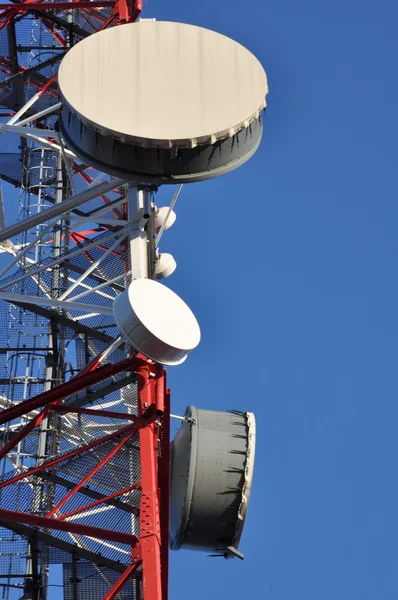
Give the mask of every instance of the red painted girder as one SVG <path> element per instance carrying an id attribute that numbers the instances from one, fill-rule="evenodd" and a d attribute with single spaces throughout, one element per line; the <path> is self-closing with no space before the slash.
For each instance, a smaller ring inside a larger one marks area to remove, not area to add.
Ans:
<path id="1" fill-rule="evenodd" d="M 77 10 L 83 8 L 97 8 L 102 7 L 115 6 L 117 0 L 93 0 L 95 1 L 69 2 L 34 2 L 34 10 Z M 19 2 L 13 7 L 15 11 L 32 10 L 32 2 Z M 0 10 L 6 10 L 10 8 L 10 4 L 5 4 L 0 4 Z"/>
<path id="2" fill-rule="evenodd" d="M 135 489 L 140 491 L 141 487 L 141 483 L 139 482 L 123 489 L 115 492 L 107 496 L 101 498 L 93 502 L 78 508 L 73 511 L 57 516 L 57 520 L 64 520 L 82 512 L 84 512 L 101 504 L 109 501 L 119 497 Z"/>
<path id="3" fill-rule="evenodd" d="M 54 516 L 59 510 L 63 506 L 89 481 L 90 481 L 95 474 L 112 459 L 115 455 L 131 438 L 138 429 L 138 426 L 136 429 L 132 429 L 127 436 L 126 436 L 117 444 L 87 473 L 58 503 L 47 513 L 46 517 L 50 518 Z"/>
<path id="4" fill-rule="evenodd" d="M 83 374 L 68 382 L 9 408 L 4 410 L 0 414 L 0 425 L 10 421 L 43 406 L 47 405 L 52 402 L 62 399 L 79 392 L 93 384 L 103 380 L 111 376 L 126 370 L 133 370 L 136 364 L 135 358 L 127 358 L 115 364 L 110 364 L 97 368 L 95 371 Z"/>
<path id="5" fill-rule="evenodd" d="M 134 548 L 133 551 L 132 563 L 121 575 L 116 581 L 112 587 L 105 596 L 104 596 L 102 600 L 113 600 L 128 580 L 134 573 L 142 561 L 141 559 L 140 546 Z"/>
<path id="6" fill-rule="evenodd" d="M 168 600 L 168 575 L 169 571 L 170 521 L 170 475 L 171 467 L 170 444 L 170 390 L 166 388 L 164 398 L 164 411 L 161 419 L 160 438 L 160 454 L 158 460 L 158 469 L 159 501 L 161 544 L 161 570 L 162 592 L 162 600 Z M 164 370 L 164 386 L 166 386 L 166 373 Z"/>
<path id="7" fill-rule="evenodd" d="M 95 416 L 105 417 L 125 420 L 134 421 L 137 419 L 137 416 L 128 413 L 124 413 L 112 411 L 92 409 L 82 408 L 84 407 L 77 407 L 66 405 L 55 405 L 51 404 L 47 406 L 50 409 L 60 413 L 68 413 L 85 414 Z"/>
<path id="8" fill-rule="evenodd" d="M 139 538 L 134 535 L 91 526 L 83 524 L 79 524 L 67 521 L 58 521 L 60 520 L 14 511 L 0 509 L 0 521 L 8 521 L 30 525 L 34 527 L 40 527 L 51 530 L 58 530 L 87 536 L 102 540 L 104 539 L 132 546 L 136 546 L 139 542 Z"/>
<path id="9" fill-rule="evenodd" d="M 14 435 L 13 435 L 11 440 L 0 449 L 0 461 L 23 439 L 36 427 L 37 427 L 55 406 L 62 401 L 62 398 L 51 403 L 51 410 L 48 404 L 46 408 L 45 408 L 19 431 Z M 80 377 L 86 373 L 94 371 L 98 367 L 101 362 L 102 353 L 101 353 L 87 364 L 85 368 L 79 372 L 76 378 Z M 139 360 L 143 358 L 141 354 L 137 354 L 135 358 Z"/>
<path id="10" fill-rule="evenodd" d="M 136 430 L 138 424 L 144 428 L 156 419 L 156 413 L 154 405 L 148 408 L 145 414 L 142 414 L 139 418 L 136 423 L 128 425 L 112 433 L 91 442 L 65 454 L 48 460 L 35 467 L 33 467 L 5 481 L 0 482 L 0 488 L 10 485 L 43 470 L 54 466 L 64 461 L 74 457 L 102 444 L 118 436 L 129 432 L 133 429 Z"/>

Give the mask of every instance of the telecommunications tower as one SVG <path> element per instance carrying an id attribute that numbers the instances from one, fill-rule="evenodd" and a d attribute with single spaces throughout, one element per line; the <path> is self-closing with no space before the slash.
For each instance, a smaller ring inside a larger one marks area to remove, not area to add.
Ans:
<path id="1" fill-rule="evenodd" d="M 248 505 L 254 460 L 255 422 L 252 413 L 215 411 L 188 406 L 175 439 L 170 441 L 170 391 L 167 386 L 165 365 L 180 365 L 201 341 L 197 320 L 183 300 L 162 282 L 177 268 L 173 256 L 161 251 L 160 241 L 176 219 L 175 204 L 183 185 L 209 179 L 236 169 L 252 156 L 261 142 L 267 83 L 263 67 L 247 49 L 221 34 L 192 25 L 139 18 L 142 0 L 16 0 L 0 5 L 0 173 L 3 181 L 0 208 L 0 597 L 5 600 L 52 600 L 49 584 L 54 569 L 61 574 L 56 597 L 68 600 L 167 600 L 169 548 L 203 550 L 212 555 L 243 558 L 238 547 Z M 155 196 L 160 186 L 175 186 L 170 207 L 157 208 Z M 19 190 L 19 210 L 9 199 L 17 196 L 10 183 Z"/>

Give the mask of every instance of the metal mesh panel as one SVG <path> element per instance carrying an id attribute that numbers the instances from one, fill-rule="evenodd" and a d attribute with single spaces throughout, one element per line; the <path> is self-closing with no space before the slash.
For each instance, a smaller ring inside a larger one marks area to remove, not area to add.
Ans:
<path id="1" fill-rule="evenodd" d="M 26 559 L 29 552 L 27 539 L 3 527 L 0 527 L 0 574 L 4 574 L 23 575 L 26 570 Z"/>
<path id="2" fill-rule="evenodd" d="M 77 600 L 97 600 L 104 597 L 120 575 L 109 569 L 97 567 L 91 563 L 84 561 L 78 561 L 75 567 L 76 571 L 75 575 L 72 563 L 67 563 L 63 565 L 64 600 L 76 600 L 76 596 L 74 596 L 74 589 L 77 593 Z M 118 600 L 134 600 L 139 597 L 137 593 L 137 583 L 131 578 L 125 585 L 115 598 Z M 74 581 L 77 576 L 77 582 Z"/>
<path id="3" fill-rule="evenodd" d="M 40 270 L 53 259 L 49 257 L 39 265 L 33 264 L 20 269 L 0 282 L 3 290 L 12 293 L 48 297 L 52 287 L 52 270 Z M 77 286 L 71 295 L 71 300 L 76 295 L 90 290 L 130 270 L 130 264 L 126 244 L 122 241 L 113 251 L 100 262 L 96 269 Z M 108 239 L 111 233 L 105 232 L 102 234 L 98 234 L 95 239 L 95 247 L 89 240 L 82 245 L 84 252 L 76 255 L 76 248 L 72 248 L 69 252 L 64 253 L 64 266 L 69 270 L 69 281 L 73 283 L 95 262 L 102 258 L 107 249 L 111 247 L 118 238 Z M 79 317 L 85 326 L 104 332 L 113 337 L 119 336 L 119 331 L 115 324 L 114 317 L 109 315 L 95 314 L 95 309 L 83 315 L 81 310 L 68 309 L 67 314 L 72 318 Z M 106 286 L 96 292 L 89 293 L 77 301 L 90 306 L 101 306 L 110 308 L 116 295 L 125 289 L 129 277 L 125 276 L 118 280 L 117 283 Z M 24 279 L 20 278 L 30 275 Z"/>
<path id="4" fill-rule="evenodd" d="M 33 514 L 45 514 L 65 496 L 67 486 L 58 482 L 47 481 L 33 474 L 27 479 L 2 488 L 0 500 L 2 508 L 9 510 L 15 509 L 16 494 L 18 496 L 19 510 Z M 111 530 L 139 534 L 139 521 L 136 514 L 140 501 L 140 491 L 134 490 L 120 497 L 117 505 L 106 503 L 79 513 L 71 519 L 79 523 L 104 528 L 104 517 L 106 518 L 105 527 Z M 139 481 L 139 469 L 138 450 L 135 443 L 131 442 L 121 449 L 90 481 L 90 491 L 105 497 Z M 61 475 L 65 482 L 78 483 L 95 466 L 101 461 L 114 446 L 117 441 L 112 441 L 58 465 L 57 476 Z M 106 541 L 61 531 L 53 530 L 51 533 L 53 537 L 70 542 L 76 543 L 80 546 L 115 561 L 119 561 L 127 564 L 132 556 L 127 546 L 121 543 Z M 90 499 L 83 493 L 76 493 L 61 510 L 61 513 L 71 512 L 90 503 Z M 3 477 L 4 482 L 21 471 L 16 469 Z M 124 503 L 128 507 L 123 510 Z M 132 513 L 129 507 L 134 509 Z"/>
<path id="5" fill-rule="evenodd" d="M 49 12 L 44 19 L 30 14 L 18 17 L 0 31 L 0 114 L 6 110 L 16 111 L 35 94 L 39 91 L 48 80 L 57 73 L 61 59 L 65 50 L 50 30 L 51 24 L 55 25 L 55 31 L 66 40 L 66 47 L 70 47 L 88 35 L 96 31 L 108 21 L 112 14 L 112 8 L 101 8 L 59 11 Z M 22 161 L 24 153 L 22 144 L 21 149 L 11 150 L 13 146 L 10 135 L 6 134 L 0 137 L 0 172 L 5 179 L 17 185 L 22 185 Z M 25 115 L 32 114 L 51 106 L 58 101 L 58 93 L 56 83 L 38 98 L 34 105 Z M 12 39 L 19 41 L 15 48 L 9 47 Z M 47 119 L 43 123 L 49 125 Z M 13 115 L 10 113 L 6 120 Z"/>

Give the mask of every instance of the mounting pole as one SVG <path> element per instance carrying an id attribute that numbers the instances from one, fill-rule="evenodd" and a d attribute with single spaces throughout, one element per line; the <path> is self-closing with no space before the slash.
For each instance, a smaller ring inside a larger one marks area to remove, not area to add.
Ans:
<path id="1" fill-rule="evenodd" d="M 151 214 L 150 193 L 149 189 L 140 187 L 135 184 L 130 183 L 128 187 L 127 197 L 128 205 L 128 217 L 129 223 L 128 227 L 129 235 L 129 244 L 131 264 L 132 279 L 148 278 L 149 274 L 148 255 L 149 255 L 148 238 L 145 226 Z"/>

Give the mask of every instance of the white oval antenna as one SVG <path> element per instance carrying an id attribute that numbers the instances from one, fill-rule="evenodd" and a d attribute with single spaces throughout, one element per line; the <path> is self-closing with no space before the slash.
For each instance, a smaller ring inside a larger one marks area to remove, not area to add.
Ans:
<path id="1" fill-rule="evenodd" d="M 113 306 L 113 310 L 116 322 L 123 336 L 131 343 L 134 348 L 149 358 L 162 364 L 177 365 L 185 360 L 189 352 L 199 344 L 200 338 L 200 330 L 196 319 L 192 312 L 183 300 L 172 291 L 160 283 L 149 279 L 137 279 L 132 282 L 127 290 L 115 298 Z"/>

